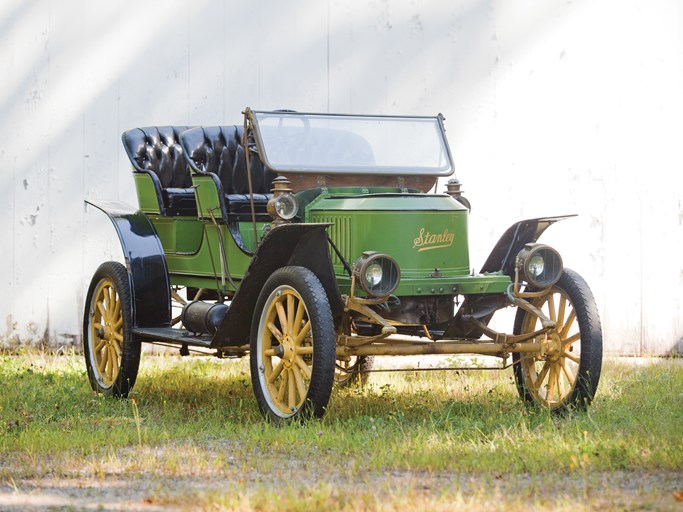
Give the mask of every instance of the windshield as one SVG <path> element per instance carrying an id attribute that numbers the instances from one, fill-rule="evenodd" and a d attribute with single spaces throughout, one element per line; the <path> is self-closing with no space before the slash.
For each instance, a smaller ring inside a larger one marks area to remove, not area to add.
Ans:
<path id="1" fill-rule="evenodd" d="M 285 112 L 261 112 L 253 111 L 253 123 L 256 140 L 264 163 L 275 172 L 289 172 L 343 174 L 373 174 L 447 176 L 453 173 L 452 161 L 440 117 L 366 116 Z"/>

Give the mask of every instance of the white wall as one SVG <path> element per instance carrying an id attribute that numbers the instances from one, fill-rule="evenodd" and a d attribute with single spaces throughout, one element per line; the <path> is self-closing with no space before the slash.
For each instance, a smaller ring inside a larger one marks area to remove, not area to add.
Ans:
<path id="1" fill-rule="evenodd" d="M 460 178 L 472 203 L 471 248 L 473 265 L 480 266 L 498 237 L 512 222 L 525 217 L 577 213 L 580 217 L 557 224 L 541 239 L 561 249 L 566 265 L 580 271 L 591 284 L 601 309 L 608 351 L 635 354 L 683 351 L 682 264 L 681 149 L 683 109 L 683 8 L 678 0 L 458 1 L 276 1 L 167 0 L 163 2 L 68 0 L 4 0 L 0 5 L 0 183 L 3 199 L 0 207 L 2 286 L 0 299 L 0 344 L 11 340 L 36 341 L 47 335 L 55 346 L 71 343 L 80 330 L 84 289 L 99 262 L 119 256 L 113 231 L 102 214 L 84 209 L 83 198 L 118 199 L 135 205 L 133 183 L 119 137 L 123 130 L 141 125 L 238 123 L 244 106 L 361 113 L 444 114 Z"/>

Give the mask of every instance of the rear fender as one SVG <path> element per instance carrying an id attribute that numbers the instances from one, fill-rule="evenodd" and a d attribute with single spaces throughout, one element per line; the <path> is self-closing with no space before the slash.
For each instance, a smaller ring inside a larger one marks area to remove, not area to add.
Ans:
<path id="1" fill-rule="evenodd" d="M 502 271 L 506 275 L 513 277 L 514 273 L 515 259 L 520 250 L 528 243 L 532 243 L 536 242 L 543 232 L 554 223 L 577 215 L 565 215 L 567 216 L 546 217 L 519 221 L 508 228 L 494 247 L 479 273 L 489 273 Z"/>
<path id="2" fill-rule="evenodd" d="M 97 203 L 85 202 L 106 214 L 112 222 L 119 238 L 122 248 L 130 282 L 133 297 L 132 306 L 133 327 L 169 327 L 171 323 L 171 311 L 170 284 L 162 245 L 151 223 L 145 214 L 122 202 L 104 201 Z"/>
<path id="3" fill-rule="evenodd" d="M 332 267 L 326 230 L 329 224 L 285 224 L 274 228 L 261 240 L 238 290 L 231 301 L 230 307 L 213 338 L 211 345 L 213 348 L 246 344 L 248 340 L 255 307 L 258 297 L 266 281 L 277 269 L 292 265 L 308 268 L 317 276 L 326 292 L 336 326 L 341 318 L 343 305 Z"/>

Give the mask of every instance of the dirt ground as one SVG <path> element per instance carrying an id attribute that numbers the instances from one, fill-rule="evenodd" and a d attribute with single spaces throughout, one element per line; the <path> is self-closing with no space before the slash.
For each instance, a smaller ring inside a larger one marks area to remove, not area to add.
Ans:
<path id="1" fill-rule="evenodd" d="M 254 472 L 220 477 L 200 476 L 168 477 L 144 474 L 129 476 L 119 473 L 106 473 L 99 477 L 89 475 L 20 480 L 0 481 L 0 512 L 39 511 L 138 511 L 235 510 L 455 510 L 513 511 L 558 510 L 576 511 L 647 510 L 683 512 L 683 467 L 676 471 L 622 471 L 556 474 L 497 474 L 475 475 L 454 471 L 428 473 L 417 471 L 399 471 L 367 473 L 360 476 L 351 476 L 338 468 L 325 468 L 308 460 L 289 460 L 286 466 L 286 476 Z M 157 449 L 174 450 L 173 443 Z M 380 368 L 391 369 L 393 364 L 386 362 Z M 317 495 L 317 501 L 309 499 L 313 495 Z"/>
<path id="2" fill-rule="evenodd" d="M 407 510 L 417 508 L 440 510 L 660 510 L 683 511 L 683 472 L 660 472 L 644 473 L 618 472 L 592 474 L 585 479 L 579 475 L 566 476 L 496 475 L 485 477 L 451 473 L 428 474 L 405 471 L 386 474 L 368 474 L 361 478 L 348 479 L 342 475 L 325 474 L 322 490 L 324 507 L 333 510 L 337 505 L 355 510 Z M 141 477 L 106 476 L 102 479 L 82 478 L 69 479 L 53 478 L 15 482 L 3 482 L 0 486 L 0 511 L 82 510 L 129 511 L 167 511 L 240 509 L 282 509 L 282 503 L 269 503 L 258 496 L 267 490 L 266 496 L 277 496 L 280 491 L 291 501 L 292 493 L 300 495 L 301 501 L 295 510 L 316 510 L 314 504 L 305 502 L 309 493 L 321 494 L 321 486 L 313 483 L 322 475 L 300 468 L 302 472 L 288 482 L 263 479 L 263 475 L 247 475 L 238 481 L 189 477 L 168 479 Z M 219 497 L 234 496 L 226 502 Z M 354 504 L 353 496 L 360 497 Z"/>

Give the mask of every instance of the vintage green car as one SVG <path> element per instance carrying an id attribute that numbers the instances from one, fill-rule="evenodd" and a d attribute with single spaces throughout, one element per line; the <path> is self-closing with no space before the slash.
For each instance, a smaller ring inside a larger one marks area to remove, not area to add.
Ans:
<path id="1" fill-rule="evenodd" d="M 89 378 L 95 392 L 127 397 L 137 378 L 142 342 L 177 346 L 184 355 L 193 349 L 228 358 L 249 355 L 252 385 L 260 411 L 273 422 L 323 416 L 334 385 L 364 381 L 374 356 L 449 354 L 481 354 L 500 358 L 500 369 L 512 367 L 519 393 L 524 400 L 556 411 L 586 407 L 594 397 L 601 373 L 602 335 L 597 308 L 589 287 L 578 274 L 564 267 L 559 252 L 536 241 L 561 216 L 520 220 L 504 232 L 478 273 L 471 269 L 468 245 L 469 204 L 455 179 L 448 180 L 446 193 L 434 193 L 438 179 L 452 176 L 454 169 L 441 114 L 433 117 L 348 115 L 246 110 L 241 126 L 132 128 L 121 136 L 132 166 L 140 209 L 117 202 L 88 203 L 109 215 L 119 237 L 126 263 L 104 262 L 92 278 L 84 310 L 84 349 Z M 509 306 L 517 309 L 512 333 L 497 332 L 489 325 L 494 313 Z"/>

